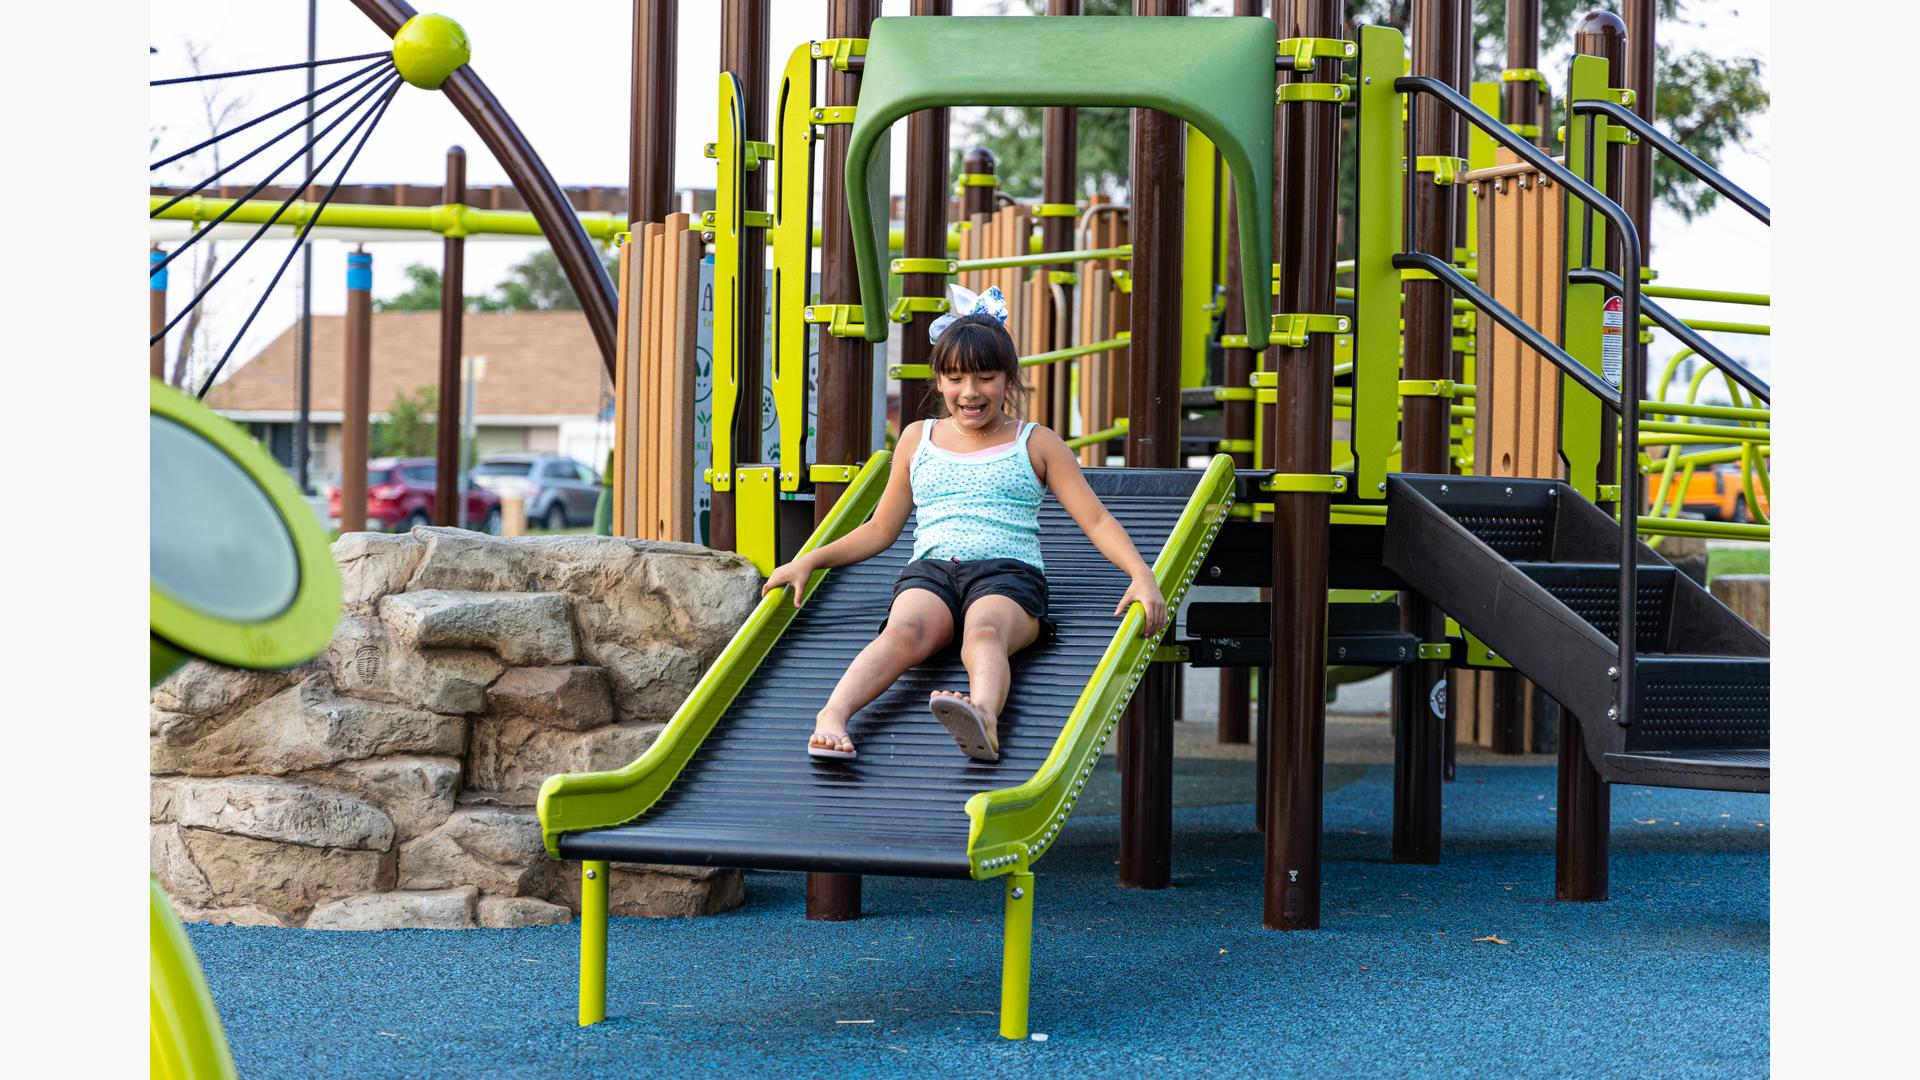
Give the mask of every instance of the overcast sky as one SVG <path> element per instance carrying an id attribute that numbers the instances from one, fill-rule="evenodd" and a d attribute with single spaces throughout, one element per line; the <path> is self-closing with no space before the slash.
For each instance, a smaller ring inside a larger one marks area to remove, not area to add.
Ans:
<path id="1" fill-rule="evenodd" d="M 494 0 L 446 0 L 416 5 L 460 19 L 474 44 L 473 66 L 517 121 L 556 178 L 565 184 L 622 185 L 626 182 L 631 0 L 573 0 L 549 6 Z M 307 5 L 299 0 L 150 0 L 151 77 L 187 74 L 186 43 L 204 48 L 207 71 L 235 70 L 304 59 Z M 404 87 L 347 178 L 349 182 L 440 183 L 448 145 L 467 149 L 469 184 L 505 184 L 505 173 L 441 95 Z M 1653 257 L 1666 283 L 1768 292 L 1772 265 L 1766 229 L 1724 206 L 1692 224 L 1656 210 Z M 714 135 L 719 3 L 696 0 L 680 3 L 675 181 L 679 187 L 712 187 L 713 165 L 700 150 Z M 1770 56 L 1767 5 L 1726 0 L 1694 0 L 1686 6 L 1693 25 L 1662 24 L 1662 43 L 1702 47 L 1718 56 Z M 209 298 L 209 326 L 223 347 L 255 302 L 287 249 L 287 242 L 263 240 Z M 149 122 L 159 141 L 155 158 L 204 138 L 208 131 L 198 85 L 153 88 Z M 323 58 L 369 52 L 385 47 L 386 38 L 345 0 L 319 4 L 318 55 Z M 771 64 L 776 73 L 793 46 L 825 30 L 825 0 L 782 0 L 772 5 Z M 304 73 L 293 72 L 202 84 L 247 98 L 239 117 L 249 118 L 304 94 Z M 518 240 L 467 244 L 467 292 L 485 292 L 535 246 Z M 1768 116 L 1756 117 L 1751 140 L 1722 163 L 1729 175 L 1763 201 L 1770 200 Z M 439 263 L 438 242 L 392 242 L 375 245 L 375 295 L 389 296 L 405 289 L 402 269 L 411 262 Z M 298 317 L 298 260 L 234 355 L 250 357 Z M 345 305 L 344 242 L 315 241 L 314 312 L 339 314 Z M 1766 368 L 1766 339 L 1715 335 L 1733 353 Z M 228 177 L 253 183 L 285 154 L 268 153 Z M 178 265 L 170 296 L 176 308 L 190 296 L 191 267 Z M 161 183 L 195 182 L 203 167 L 161 170 Z M 955 14 L 988 14 L 992 0 L 955 0 Z M 1716 317 L 1764 322 L 1764 309 L 1720 309 Z M 1565 49 L 1542 60 L 1559 83 Z M 278 130 L 279 118 L 234 140 L 250 149 L 259 130 Z M 907 14 L 909 0 L 886 0 L 882 14 Z"/>

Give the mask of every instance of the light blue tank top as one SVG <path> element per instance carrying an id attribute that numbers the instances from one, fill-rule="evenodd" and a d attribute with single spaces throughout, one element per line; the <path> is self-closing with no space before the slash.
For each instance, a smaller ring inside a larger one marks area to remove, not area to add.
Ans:
<path id="1" fill-rule="evenodd" d="M 1044 490 L 1031 465 L 1027 444 L 1034 425 L 1025 423 L 1018 437 L 1006 446 L 977 456 L 956 454 L 934 445 L 931 433 L 933 421 L 925 425 L 909 469 L 916 516 L 914 559 L 930 558 L 966 561 L 1014 558 L 1044 571 L 1038 536 L 1038 514 Z"/>

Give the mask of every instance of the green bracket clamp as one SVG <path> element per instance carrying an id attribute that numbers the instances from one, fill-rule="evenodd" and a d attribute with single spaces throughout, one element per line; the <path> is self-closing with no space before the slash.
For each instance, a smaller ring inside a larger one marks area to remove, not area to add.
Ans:
<path id="1" fill-rule="evenodd" d="M 1339 493 L 1347 490 L 1347 477 L 1340 474 L 1293 474 L 1277 473 L 1261 481 L 1260 490 L 1265 492 L 1318 493 Z"/>
<path id="2" fill-rule="evenodd" d="M 1111 275 L 1111 279 L 1115 287 L 1123 294 L 1131 294 L 1133 282 L 1131 272 L 1126 270 L 1114 270 Z"/>
<path id="3" fill-rule="evenodd" d="M 1290 60 L 1292 69 L 1299 72 L 1312 71 L 1315 58 L 1350 60 L 1358 55 L 1357 43 L 1340 39 L 1303 37 L 1278 40 L 1276 48 L 1277 59 Z"/>
<path id="4" fill-rule="evenodd" d="M 1400 380 L 1397 386 L 1398 394 L 1403 397 L 1423 397 L 1428 396 L 1449 399 L 1455 397 L 1455 383 L 1447 378 L 1437 380 Z"/>
<path id="5" fill-rule="evenodd" d="M 1434 174 L 1434 184 L 1441 186 L 1450 186 L 1454 184 L 1458 175 L 1466 171 L 1468 166 L 1467 161 L 1463 158 L 1439 155 L 1421 155 L 1416 158 L 1415 168 L 1417 172 Z"/>
<path id="6" fill-rule="evenodd" d="M 889 321 L 900 323 L 910 322 L 915 313 L 946 314 L 950 308 L 950 302 L 944 297 L 907 296 L 903 295 L 895 299 L 888 312 Z"/>
<path id="7" fill-rule="evenodd" d="M 1450 643 L 1420 643 L 1417 648 L 1417 658 L 1423 660 L 1450 660 L 1452 656 L 1452 649 Z"/>
<path id="8" fill-rule="evenodd" d="M 1249 373 L 1248 385 L 1255 388 L 1272 389 L 1276 388 L 1278 384 L 1278 372 L 1258 370 Z"/>
<path id="9" fill-rule="evenodd" d="M 1454 329 L 1470 331 L 1476 329 L 1476 312 L 1471 311 L 1457 313 L 1452 316 L 1452 325 Z"/>
<path id="10" fill-rule="evenodd" d="M 1637 102 L 1637 95 L 1632 89 L 1624 88 L 1608 88 L 1608 94 L 1616 97 L 1620 105 L 1631 109 Z"/>
<path id="11" fill-rule="evenodd" d="M 1252 401 L 1255 397 L 1255 390 L 1251 388 L 1225 387 L 1216 387 L 1214 391 L 1214 399 L 1219 402 L 1242 401 Z"/>
<path id="12" fill-rule="evenodd" d="M 1079 272 L 1070 270 L 1052 270 L 1048 272 L 1048 283 L 1066 286 L 1077 286 L 1079 282 Z"/>
<path id="13" fill-rule="evenodd" d="M 1596 501 L 1602 503 L 1609 503 L 1618 502 L 1620 498 L 1620 485 L 1600 484 L 1598 488 L 1598 496 Z"/>
<path id="14" fill-rule="evenodd" d="M 1351 87 L 1343 83 L 1331 82 L 1295 82 L 1278 85 L 1275 103 L 1280 104 L 1307 102 L 1344 103 L 1351 100 L 1353 95 Z"/>
<path id="15" fill-rule="evenodd" d="M 775 147 L 770 143 L 747 140 L 743 142 L 744 149 L 743 168 L 747 171 L 757 171 L 762 161 L 772 161 L 776 155 Z M 703 156 L 709 159 L 718 159 L 718 143 L 710 142 L 703 145 Z"/>
<path id="16" fill-rule="evenodd" d="M 834 337 L 864 337 L 863 306 L 856 304 L 814 304 L 806 307 L 803 312 L 803 321 L 809 324 L 825 324 L 828 328 L 828 333 Z"/>
<path id="17" fill-rule="evenodd" d="M 1351 319 L 1345 316 L 1317 314 L 1274 314 L 1270 320 L 1270 345 L 1295 349 L 1304 348 L 1311 334 L 1343 334 L 1351 331 Z M 1223 348 L 1250 348 L 1246 335 L 1223 335 L 1219 342 Z M 1254 380 L 1253 386 L 1267 385 Z M 1261 374 L 1273 374 L 1256 372 L 1255 377 Z"/>
<path id="18" fill-rule="evenodd" d="M 1250 438 L 1222 438 L 1216 442 L 1216 451 L 1223 453 L 1250 453 L 1254 452 L 1256 445 L 1254 440 Z"/>
<path id="19" fill-rule="evenodd" d="M 1031 211 L 1033 217 L 1040 218 L 1075 218 L 1079 216 L 1080 209 L 1075 203 L 1043 203 L 1032 206 Z"/>
<path id="20" fill-rule="evenodd" d="M 997 186 L 997 175 L 992 173 L 962 173 L 955 183 L 955 188 L 960 189 L 968 187 L 990 187 Z"/>
<path id="21" fill-rule="evenodd" d="M 1516 123 L 1507 125 L 1511 131 L 1525 139 L 1536 140 L 1541 136 L 1541 127 L 1536 124 L 1525 124 Z"/>
<path id="22" fill-rule="evenodd" d="M 929 364 L 903 364 L 888 366 L 888 377 L 898 379 L 930 379 L 933 373 Z"/>
<path id="23" fill-rule="evenodd" d="M 1511 664 L 1502 658 L 1482 641 L 1471 634 L 1463 634 L 1466 645 L 1466 662 L 1469 667 L 1503 669 L 1511 669 Z"/>
<path id="24" fill-rule="evenodd" d="M 932 274 L 951 275 L 957 273 L 957 261 L 951 259 L 935 258 L 912 258 L 904 257 L 891 260 L 889 266 L 892 273 L 901 275 L 912 274 Z"/>
<path id="25" fill-rule="evenodd" d="M 1534 84 L 1540 94 L 1550 98 L 1552 94 L 1551 85 L 1546 75 L 1537 69 L 1527 68 L 1508 68 L 1500 73 L 1499 79 L 1501 83 L 1528 82 Z"/>
<path id="26" fill-rule="evenodd" d="M 1158 646 L 1153 653 L 1151 659 L 1151 663 L 1185 663 L 1189 661 L 1189 646 L 1183 645 L 1168 645 L 1164 644 Z"/>
<path id="27" fill-rule="evenodd" d="M 743 210 L 742 214 L 744 219 L 743 226 L 749 228 L 770 228 L 773 224 L 773 213 L 768 211 Z M 702 213 L 699 225 L 703 231 L 711 232 L 718 227 L 717 211 L 709 210 Z"/>
<path id="28" fill-rule="evenodd" d="M 862 38 L 832 38 L 814 42 L 811 48 L 811 56 L 815 59 L 830 59 L 834 69 L 843 72 L 850 70 L 850 57 L 867 55 L 868 39 Z"/>
<path id="29" fill-rule="evenodd" d="M 860 471 L 860 466 L 823 464 L 816 463 L 809 466 L 808 479 L 815 484 L 826 483 L 844 484 L 851 483 Z"/>
<path id="30" fill-rule="evenodd" d="M 825 106 L 812 108 L 810 115 L 811 122 L 817 125 L 853 124 L 857 111 L 856 106 Z"/>

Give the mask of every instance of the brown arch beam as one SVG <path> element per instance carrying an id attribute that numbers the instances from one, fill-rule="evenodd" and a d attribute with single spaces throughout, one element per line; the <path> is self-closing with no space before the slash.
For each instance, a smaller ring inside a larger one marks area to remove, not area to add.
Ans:
<path id="1" fill-rule="evenodd" d="M 593 243 L 575 216 L 565 191 L 554 179 L 517 125 L 469 64 L 456 70 L 440 87 L 501 164 L 539 224 L 577 296 L 611 377 L 615 361 L 616 294 Z M 406 0 L 353 0 L 356 6 L 389 37 L 417 13 Z"/>

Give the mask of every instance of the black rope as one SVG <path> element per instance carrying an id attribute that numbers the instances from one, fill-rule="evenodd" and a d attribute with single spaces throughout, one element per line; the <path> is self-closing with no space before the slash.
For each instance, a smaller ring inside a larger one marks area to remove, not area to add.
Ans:
<path id="1" fill-rule="evenodd" d="M 261 191 L 304 154 L 308 146 L 316 144 L 369 100 L 386 87 L 387 83 L 381 82 L 367 90 L 351 108 L 332 121 L 306 145 L 283 161 L 280 165 L 209 222 L 152 267 L 149 276 L 161 271 L 182 253 L 237 211 L 243 204 Z M 282 213 L 312 182 L 318 171 L 310 173 L 281 206 Z M 398 75 L 388 75 L 387 81 L 398 79 Z"/>
<path id="2" fill-rule="evenodd" d="M 295 254 L 300 251 L 323 211 L 339 188 L 345 176 L 370 138 L 398 90 L 399 83 L 389 87 L 380 104 L 367 113 L 372 119 L 359 141 L 290 246 L 289 251 L 254 307 L 203 384 L 196 397 L 203 400 L 218 374 L 239 344 L 290 264 Z M 334 152 L 354 136 L 351 130 Z"/>
<path id="3" fill-rule="evenodd" d="M 150 81 L 150 87 L 198 82 L 218 79 L 292 70 L 298 70 L 391 55 L 391 50 L 315 61 L 304 61 L 281 65 L 221 73 L 205 74 Z"/>
<path id="4" fill-rule="evenodd" d="M 231 271 L 258 240 L 271 228 L 298 197 L 312 182 L 374 111 L 370 109 L 362 112 L 351 129 L 316 168 L 309 173 L 305 182 L 281 204 L 272 216 L 258 228 L 237 253 L 188 302 L 158 333 L 151 336 L 149 344 L 157 343 L 177 324 Z M 220 218 L 198 231 L 169 255 L 168 261 L 193 242 L 208 234 Z M 376 87 L 369 95 L 382 89 L 398 90 L 397 75 L 394 82 L 383 87 Z M 337 118 L 322 134 L 322 138 L 350 114 Z M 237 201 L 227 210 L 228 215 L 242 203 Z"/>
<path id="5" fill-rule="evenodd" d="M 337 98 L 315 110 L 312 117 L 299 120 L 242 157 L 218 170 L 191 188 L 177 194 L 150 212 L 150 218 L 156 218 L 182 201 L 199 193 L 227 173 L 250 160 L 268 148 L 336 107 L 343 102 L 391 73 L 390 68 L 385 72 L 377 72 L 364 78 Z"/>
<path id="6" fill-rule="evenodd" d="M 156 170 L 248 129 L 274 116 L 301 105 L 342 84 L 383 66 L 384 61 L 376 61 L 310 93 L 225 132 L 218 132 L 206 140 L 151 164 L 150 171 Z M 288 132 L 283 132 L 264 147 Z"/>

